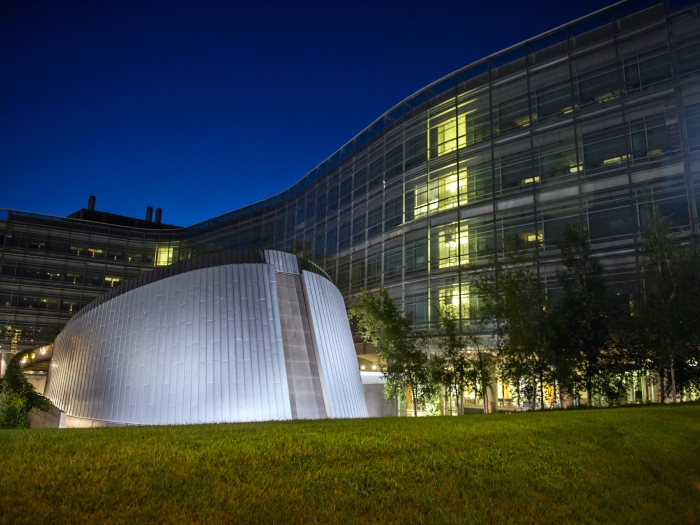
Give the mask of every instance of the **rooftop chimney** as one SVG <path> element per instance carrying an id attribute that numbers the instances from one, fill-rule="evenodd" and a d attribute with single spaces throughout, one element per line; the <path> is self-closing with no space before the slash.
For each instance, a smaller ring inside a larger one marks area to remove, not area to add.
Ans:
<path id="1" fill-rule="evenodd" d="M 162 215 L 162 210 L 161 208 L 157 208 L 155 212 L 155 222 L 156 224 L 160 224 L 161 223 Z"/>
<path id="2" fill-rule="evenodd" d="M 153 209 L 152 206 L 148 206 L 146 210 L 146 219 L 145 217 L 146 222 L 152 222 L 153 213 Z"/>
<path id="3" fill-rule="evenodd" d="M 95 196 L 91 196 L 93 195 L 89 196 L 87 208 L 89 210 L 94 210 L 95 208 Z"/>

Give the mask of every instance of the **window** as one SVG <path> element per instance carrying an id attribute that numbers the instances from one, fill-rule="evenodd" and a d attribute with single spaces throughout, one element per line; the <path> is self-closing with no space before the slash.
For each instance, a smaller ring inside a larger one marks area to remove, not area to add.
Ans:
<path id="1" fill-rule="evenodd" d="M 413 218 L 419 218 L 425 216 L 428 211 L 442 211 L 457 207 L 460 204 L 464 204 L 468 202 L 467 186 L 467 169 L 461 169 L 458 175 L 455 166 L 438 171 L 431 175 L 431 182 L 416 186 L 414 191 L 413 206 Z"/>
<path id="2" fill-rule="evenodd" d="M 437 157 L 451 152 L 466 146 L 466 115 L 462 115 L 445 118 L 444 113 L 442 116 L 430 120 L 432 122 L 437 122 L 431 130 L 431 144 L 433 156 Z M 447 111 L 447 115 L 451 114 L 454 115 L 454 109 Z"/>
<path id="3" fill-rule="evenodd" d="M 624 61 L 623 68 L 625 80 L 625 88 L 628 93 L 644 89 L 670 79 L 672 75 L 672 70 L 667 47 L 663 47 Z"/>
<path id="4" fill-rule="evenodd" d="M 172 264 L 173 260 L 174 248 L 165 244 L 164 246 L 157 246 L 155 253 L 155 266 L 164 266 Z"/>
<path id="5" fill-rule="evenodd" d="M 370 287 L 380 283 L 382 274 L 382 253 L 378 253 L 368 257 L 366 263 L 367 281 L 366 286 Z"/>
<path id="6" fill-rule="evenodd" d="M 386 153 L 385 158 L 385 179 L 387 182 L 403 172 L 403 168 L 402 164 L 403 158 L 403 146 L 401 145 Z"/>
<path id="7" fill-rule="evenodd" d="M 382 211 L 383 207 L 381 205 L 373 209 L 368 212 L 367 225 L 367 233 L 368 239 L 382 233 Z"/>
<path id="8" fill-rule="evenodd" d="M 577 80 L 578 88 L 579 102 L 581 106 L 596 103 L 601 103 L 618 98 L 621 94 L 617 64 L 613 64 L 579 76 Z"/>
<path id="9" fill-rule="evenodd" d="M 685 107 L 685 119 L 688 142 L 688 147 L 691 152 L 700 150 L 700 103 Z"/>
<path id="10" fill-rule="evenodd" d="M 621 207 L 614 208 L 615 204 L 611 203 L 602 204 L 589 207 L 589 229 L 591 238 L 595 240 L 607 239 L 611 240 L 615 240 L 621 237 L 631 235 L 634 231 L 634 220 L 632 208 L 626 203 L 622 203 Z"/>
<path id="11" fill-rule="evenodd" d="M 571 85 L 569 80 L 557 83 L 557 84 L 540 89 L 535 92 L 535 102 L 534 104 L 536 113 L 533 116 L 534 119 L 543 119 L 550 116 L 558 114 L 566 114 L 570 113 L 574 110 L 571 93 Z"/>
<path id="12" fill-rule="evenodd" d="M 402 203 L 403 199 L 401 195 L 397 197 L 387 201 L 384 206 L 384 217 L 385 221 L 384 226 L 384 231 L 386 232 L 402 224 Z"/>
<path id="13" fill-rule="evenodd" d="M 365 168 L 356 173 L 354 176 L 353 189 L 354 187 L 353 195 L 355 199 L 356 199 L 366 193 L 367 188 L 366 184 L 367 180 L 367 169 Z"/>
<path id="14" fill-rule="evenodd" d="M 438 290 L 438 295 L 439 307 L 448 309 L 455 317 L 463 319 L 469 317 L 469 294 L 467 285 L 452 284 Z"/>
<path id="15" fill-rule="evenodd" d="M 405 169 L 407 170 L 424 162 L 427 157 L 427 137 L 426 133 L 423 133 L 418 136 L 406 141 L 405 146 Z"/>
<path id="16" fill-rule="evenodd" d="M 338 249 L 342 250 L 345 248 L 349 247 L 351 225 L 349 221 L 340 225 L 338 233 Z"/>
<path id="17" fill-rule="evenodd" d="M 502 191 L 534 183 L 540 181 L 540 177 L 533 174 L 532 165 L 532 155 L 530 151 L 527 151 L 503 157 L 500 159 L 500 179 Z"/>
<path id="18" fill-rule="evenodd" d="M 427 293 L 406 295 L 404 302 L 404 315 L 414 328 L 426 327 L 428 323 L 428 298 Z"/>
<path id="19" fill-rule="evenodd" d="M 653 116 L 633 121 L 630 125 L 632 152 L 635 161 L 646 160 L 653 160 L 672 152 L 672 144 L 669 130 L 665 123 L 664 116 Z"/>
<path id="20" fill-rule="evenodd" d="M 384 275 L 385 281 L 400 279 L 402 270 L 402 249 L 401 246 L 389 249 L 384 252 Z"/>
<path id="21" fill-rule="evenodd" d="M 550 144 L 540 147 L 537 152 L 538 159 L 536 160 L 538 173 L 542 176 L 543 180 L 547 180 L 566 175 L 578 172 L 580 168 L 577 163 L 576 147 L 574 141 L 568 142 L 569 141 Z"/>
<path id="22" fill-rule="evenodd" d="M 498 132 L 502 133 L 511 129 L 529 125 L 531 120 L 528 97 L 526 94 L 513 99 L 501 103 L 495 106 L 493 113 L 493 120 Z"/>
<path id="23" fill-rule="evenodd" d="M 499 251 L 501 253 L 506 253 L 512 251 L 529 250 L 537 247 L 541 245 L 544 239 L 542 231 L 537 229 L 535 222 L 535 218 L 529 214 L 524 214 L 508 217 L 503 217 L 501 225 L 501 230 L 498 239 L 502 245 Z"/>
<path id="24" fill-rule="evenodd" d="M 353 236 L 352 243 L 355 244 L 365 241 L 366 229 L 365 225 L 366 223 L 366 218 L 364 213 L 359 217 L 355 217 L 353 220 Z"/>
<path id="25" fill-rule="evenodd" d="M 340 188 L 340 205 L 341 207 L 350 202 L 352 197 L 352 178 L 348 178 L 341 183 Z"/>
<path id="26" fill-rule="evenodd" d="M 428 256 L 428 246 L 427 239 L 416 239 L 411 241 L 406 241 L 405 250 L 405 271 L 407 276 L 414 274 L 423 272 L 427 270 Z"/>
<path id="27" fill-rule="evenodd" d="M 680 76 L 685 77 L 700 73 L 700 36 L 696 36 L 679 42 L 676 47 L 677 60 Z"/>
<path id="28" fill-rule="evenodd" d="M 469 263 L 469 240 L 468 229 L 465 221 L 463 221 L 460 227 L 456 222 L 433 229 L 431 236 L 431 264 L 433 268 L 438 269 L 447 268 Z"/>
<path id="29" fill-rule="evenodd" d="M 493 166 L 491 161 L 468 165 L 466 169 L 467 195 L 466 202 L 473 202 L 491 197 L 493 193 L 493 176 L 492 172 Z"/>
<path id="30" fill-rule="evenodd" d="M 628 157 L 627 148 L 626 125 L 622 125 L 606 130 L 591 133 L 583 136 L 584 159 L 586 170 L 614 166 L 627 161 Z"/>
<path id="31" fill-rule="evenodd" d="M 326 241 L 327 253 L 330 254 L 336 253 L 337 247 L 337 232 L 334 228 L 326 233 Z"/>
<path id="32" fill-rule="evenodd" d="M 351 269 L 351 283 L 353 292 L 356 292 L 364 288 L 364 273 L 365 261 L 362 254 L 357 254 L 358 259 L 353 259 Z"/>
<path id="33" fill-rule="evenodd" d="M 370 164 L 368 168 L 368 190 L 370 191 L 375 188 L 381 186 L 383 182 L 383 159 L 380 158 L 376 161 Z"/>

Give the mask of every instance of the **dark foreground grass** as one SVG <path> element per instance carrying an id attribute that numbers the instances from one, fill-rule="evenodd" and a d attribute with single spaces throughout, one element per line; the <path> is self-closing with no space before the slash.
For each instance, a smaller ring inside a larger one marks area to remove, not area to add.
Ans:
<path id="1" fill-rule="evenodd" d="M 692 405 L 603 410 L 410 419 L 388 419 L 65 430 L 0 431 L 0 523 L 130 523 L 544 523 L 700 523 L 700 405 Z"/>

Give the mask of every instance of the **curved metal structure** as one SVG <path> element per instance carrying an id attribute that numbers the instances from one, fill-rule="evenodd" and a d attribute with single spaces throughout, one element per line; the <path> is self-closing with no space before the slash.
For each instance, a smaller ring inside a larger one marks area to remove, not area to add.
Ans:
<path id="1" fill-rule="evenodd" d="M 175 424 L 298 419 L 368 417 L 343 297 L 326 276 L 300 268 L 300 260 L 293 255 L 268 251 L 260 253 L 230 253 L 196 259 L 169 272 L 155 272 L 141 283 L 126 283 L 104 300 L 96 301 L 79 312 L 56 339 L 46 396 L 70 417 L 106 424 Z"/>

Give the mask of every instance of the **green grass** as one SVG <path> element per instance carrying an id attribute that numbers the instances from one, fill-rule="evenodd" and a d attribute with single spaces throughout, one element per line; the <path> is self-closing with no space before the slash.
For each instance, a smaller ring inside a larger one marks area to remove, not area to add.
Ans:
<path id="1" fill-rule="evenodd" d="M 0 524 L 81 523 L 451 523 L 654 523 L 700 523 L 700 404 L 599 410 L 422 418 L 400 418 L 165 427 L 0 431 Z"/>

